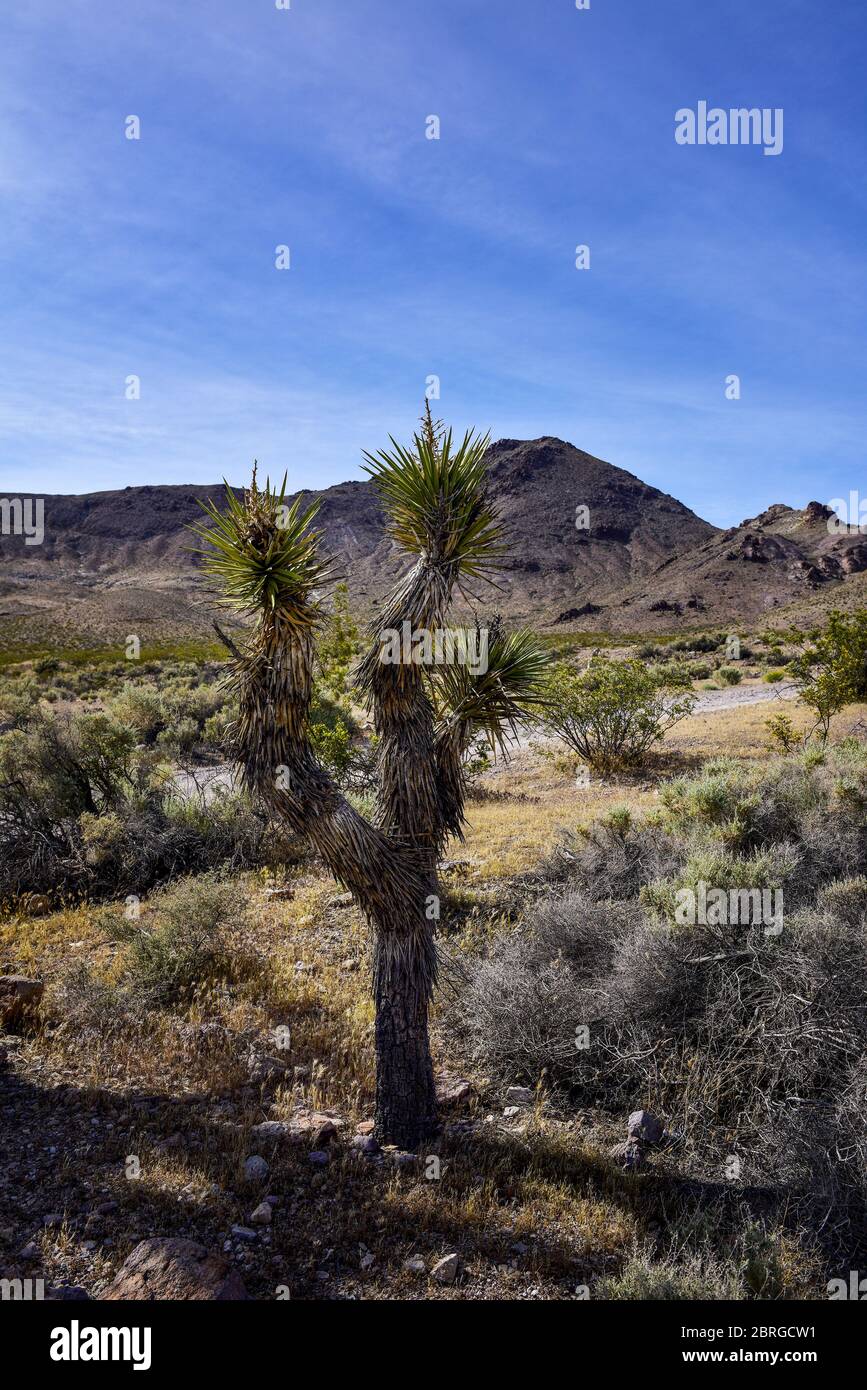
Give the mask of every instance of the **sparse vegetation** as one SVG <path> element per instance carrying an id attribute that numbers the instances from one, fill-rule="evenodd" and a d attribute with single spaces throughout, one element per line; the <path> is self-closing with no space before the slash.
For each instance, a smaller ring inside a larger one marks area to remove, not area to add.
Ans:
<path id="1" fill-rule="evenodd" d="M 865 745 L 850 741 L 820 760 L 806 756 L 784 759 L 747 777 L 736 763 L 711 763 L 699 777 L 676 779 L 664 789 L 660 811 L 636 826 L 625 815 L 563 840 L 548 863 L 547 881 L 560 886 L 541 897 L 520 928 L 500 938 L 482 959 L 461 963 L 463 982 L 452 1009 L 453 1022 L 482 1069 L 501 1078 L 552 1089 L 565 1102 L 622 1110 L 637 1098 L 666 1117 L 684 1155 L 708 1178 L 721 1171 L 726 1154 L 737 1154 L 744 1182 L 774 1182 L 806 1204 L 836 1203 L 835 1234 L 855 1243 L 867 1190 L 861 1082 L 867 1039 L 867 881 L 857 873 L 867 857 L 867 816 L 853 809 L 867 794 Z M 680 888 L 698 890 L 702 882 L 736 890 L 781 889 L 786 908 L 780 933 L 767 922 L 678 925 L 674 908 Z"/>
<path id="2" fill-rule="evenodd" d="M 799 632 L 791 634 L 792 640 L 800 644 L 800 654 L 789 664 L 789 673 L 794 680 L 801 700 L 811 709 L 814 717 L 812 733 L 817 735 L 823 744 L 827 741 L 831 722 L 835 714 L 848 705 L 867 698 L 867 609 L 861 608 L 848 616 L 833 610 L 825 628 L 806 635 Z"/>
<path id="3" fill-rule="evenodd" d="M 634 659 L 615 660 L 596 655 L 582 675 L 563 665 L 556 667 L 547 684 L 544 725 L 599 773 L 640 767 L 651 747 L 662 739 L 667 731 L 688 715 L 694 704 L 687 673 L 667 668 L 655 670 Z"/>
<path id="4" fill-rule="evenodd" d="M 431 1146 L 444 1162 L 441 1183 L 349 1157 L 348 1131 L 372 1113 L 375 1083 L 369 946 L 362 914 L 342 901 L 319 862 L 223 780 L 239 706 L 222 661 L 75 662 L 6 668 L 0 683 L 2 795 L 6 909 L 0 931 L 7 966 L 47 980 L 42 1019 L 13 1060 L 35 1105 L 44 1085 L 67 1087 L 70 1103 L 40 1115 L 40 1143 L 69 1147 L 98 1114 L 115 1125 L 117 1153 L 91 1144 L 72 1190 L 47 1167 L 22 1185 L 10 1255 L 30 1238 L 34 1211 L 61 1209 L 66 1232 L 39 1235 L 43 1268 L 99 1291 L 140 1233 L 184 1233 L 218 1249 L 233 1224 L 249 1221 L 252 1191 L 238 1175 L 253 1123 L 325 1108 L 346 1120 L 327 1169 L 311 1170 L 304 1147 L 272 1154 L 268 1188 L 282 1194 L 270 1244 L 231 1254 L 255 1297 L 273 1297 L 272 1254 L 289 1272 L 294 1296 L 422 1297 L 432 1286 L 402 1270 L 405 1257 L 421 1252 L 428 1267 L 444 1252 L 443 1229 L 466 1265 L 466 1296 L 518 1296 L 531 1280 L 541 1297 L 572 1297 L 578 1280 L 598 1299 L 823 1297 L 826 1278 L 859 1263 L 864 1203 L 863 1076 L 865 762 L 857 705 L 832 717 L 826 749 L 804 741 L 813 720 L 800 701 L 770 719 L 761 703 L 686 715 L 671 727 L 626 795 L 618 769 L 576 791 L 576 754 L 523 748 L 505 765 L 481 733 L 469 743 L 463 773 L 474 780 L 462 846 L 447 847 L 442 866 L 444 977 L 434 1016 L 433 1061 L 439 1074 L 468 1076 L 479 1095 Z M 338 629 L 331 672 L 316 671 L 310 741 L 360 809 L 372 816 L 378 748 L 354 686 L 354 666 Z M 784 932 L 677 922 L 677 894 L 706 882 L 784 891 Z M 606 1151 L 636 1104 L 656 1109 L 669 1135 L 640 1179 L 618 1171 Z M 660 641 L 643 661 L 666 666 L 674 694 L 688 693 L 700 647 L 691 639 L 681 652 Z M 535 1107 L 489 1126 L 482 1116 L 500 1111 L 507 1084 L 533 1087 Z M 77 1191 L 119 1202 L 108 1248 Z M 144 1184 L 112 1180 L 130 1151 L 144 1156 Z M 142 1093 L 159 1097 L 140 1131 L 128 1108 Z M 326 1228 L 333 1262 L 304 1259 Z M 31 1102 L 15 1101 L 14 1133 L 28 1133 Z M 588 1014 L 591 1048 L 576 1047 L 577 1014 Z M 376 1257 L 369 1271 L 358 1274 L 358 1241 Z M 292 1051 L 280 1052 L 274 1030 L 288 1024 Z M 85 1226 L 99 1248 L 89 1255 L 76 1237 Z M 768 737 L 786 754 L 768 761 Z"/>

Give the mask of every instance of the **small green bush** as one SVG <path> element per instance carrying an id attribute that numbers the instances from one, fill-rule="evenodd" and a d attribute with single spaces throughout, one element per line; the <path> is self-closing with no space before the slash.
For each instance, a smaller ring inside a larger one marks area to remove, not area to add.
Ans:
<path id="1" fill-rule="evenodd" d="M 643 662 L 633 659 L 618 661 L 596 655 L 582 675 L 566 665 L 557 666 L 548 681 L 543 725 L 575 752 L 594 770 L 603 773 L 640 766 L 652 745 L 662 739 L 666 731 L 690 713 L 696 698 L 690 689 L 689 674 L 681 669 L 648 668 Z"/>
<path id="2" fill-rule="evenodd" d="M 141 1002 L 165 1006 L 186 998 L 220 966 L 225 929 L 242 919 L 245 906 L 238 884 L 221 880 L 211 873 L 194 878 L 188 878 L 156 896 L 147 914 L 135 921 L 111 911 L 104 912 L 100 922 L 112 939 L 125 948 L 121 975 L 122 986 Z"/>

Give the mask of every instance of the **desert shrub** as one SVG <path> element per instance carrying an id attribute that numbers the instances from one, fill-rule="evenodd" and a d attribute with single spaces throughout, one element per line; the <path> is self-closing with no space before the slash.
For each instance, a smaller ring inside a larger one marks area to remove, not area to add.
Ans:
<path id="1" fill-rule="evenodd" d="M 186 716 L 178 719 L 160 732 L 157 738 L 158 745 L 167 752 L 177 756 L 185 756 L 192 752 L 200 740 L 200 727 L 194 718 Z"/>
<path id="2" fill-rule="evenodd" d="M 727 1260 L 709 1245 L 700 1251 L 680 1251 L 660 1256 L 650 1244 L 637 1244 L 621 1270 L 600 1280 L 594 1291 L 597 1297 L 609 1300 L 639 1301 L 700 1300 L 738 1300 L 744 1296 L 742 1271 L 730 1256 Z"/>
<path id="3" fill-rule="evenodd" d="M 200 732 L 207 720 L 221 711 L 227 703 L 227 692 L 218 684 L 187 687 L 166 691 L 163 696 L 163 703 L 170 722 L 191 721 Z"/>
<path id="4" fill-rule="evenodd" d="M 352 757 L 352 740 L 348 727 L 343 723 L 336 723 L 330 726 L 324 723 L 317 723 L 311 726 L 310 743 L 319 761 L 338 779 L 347 771 Z"/>
<path id="5" fill-rule="evenodd" d="M 739 684 L 742 679 L 742 672 L 735 667 L 727 666 L 721 666 L 717 672 L 718 678 L 725 682 L 725 684 L 732 686 Z"/>
<path id="6" fill-rule="evenodd" d="M 124 822 L 120 815 L 115 812 L 107 812 L 101 815 L 83 812 L 78 819 L 85 862 L 92 867 L 102 867 L 124 852 L 126 845 L 126 835 Z"/>
<path id="7" fill-rule="evenodd" d="M 691 680 L 704 680 L 709 678 L 713 672 L 713 667 L 708 662 L 694 661 L 688 664 L 687 668 L 689 676 Z"/>
<path id="8" fill-rule="evenodd" d="M 622 900 L 637 896 L 642 886 L 675 870 L 683 862 L 679 843 L 658 824 L 640 824 L 624 833 L 600 820 L 586 828 L 562 829 L 556 844 L 540 865 L 536 875 L 537 881 L 544 884 L 557 883 L 581 890 L 590 901 Z"/>
<path id="9" fill-rule="evenodd" d="M 333 700 L 343 700 L 352 695 L 351 670 L 361 651 L 361 642 L 359 628 L 350 610 L 348 587 L 344 581 L 335 586 L 332 596 L 332 611 L 318 642 L 317 651 L 321 684 L 325 693 Z"/>
<path id="10" fill-rule="evenodd" d="M 111 938 L 125 949 L 119 982 L 122 989 L 140 1002 L 165 1006 L 190 996 L 197 986 L 222 966 L 225 930 L 242 919 L 245 905 L 239 884 L 221 880 L 211 873 L 197 877 L 185 879 L 156 896 L 147 913 L 138 919 L 132 920 L 111 910 L 102 913 L 101 924 Z"/>
<path id="11" fill-rule="evenodd" d="M 154 743 L 159 733 L 166 727 L 169 717 L 160 691 L 152 686 L 128 684 L 111 704 L 111 712 L 120 723 L 133 731 L 140 740 L 148 745 Z"/>
<path id="12" fill-rule="evenodd" d="M 763 678 L 764 682 L 772 684 L 777 683 L 783 680 L 785 676 L 785 671 L 778 669 L 769 669 L 765 674 Z"/>
<path id="13" fill-rule="evenodd" d="M 801 740 L 791 717 L 787 714 L 782 712 L 765 720 L 765 727 L 768 733 L 771 747 L 784 753 L 792 752 Z"/>
<path id="14" fill-rule="evenodd" d="M 596 656 L 582 675 L 565 665 L 556 666 L 546 688 L 547 703 L 543 721 L 548 730 L 575 751 L 591 768 L 602 773 L 640 766 L 653 744 L 662 739 L 664 733 L 691 711 L 695 698 L 689 688 L 689 677 L 685 672 L 668 668 L 652 670 L 639 660 L 616 661 Z"/>
<path id="15" fill-rule="evenodd" d="M 750 771 L 721 759 L 700 777 L 672 783 L 653 824 L 565 837 L 547 868 L 561 884 L 483 957 L 456 963 L 458 983 L 446 1015 L 457 1037 L 487 1074 L 505 1081 L 545 1082 L 564 1097 L 619 1112 L 641 1103 L 660 1110 L 696 1159 L 718 1174 L 726 1153 L 740 1156 L 744 1181 L 775 1182 L 806 1199 L 834 1203 L 842 1229 L 853 1230 L 867 1195 L 863 1103 L 867 1045 L 867 883 L 859 871 L 867 860 L 867 818 L 840 795 L 841 780 L 865 791 L 866 746 L 848 742 L 819 759 L 798 755 Z M 779 935 L 758 920 L 678 923 L 671 908 L 678 888 L 703 882 L 724 888 L 782 887 L 785 907 Z"/>
<path id="16" fill-rule="evenodd" d="M 25 728 L 38 714 L 42 691 L 36 682 L 30 678 L 4 681 L 0 685 L 0 720 L 8 728 Z"/>
<path id="17" fill-rule="evenodd" d="M 226 750 L 232 718 L 232 712 L 225 708 L 207 717 L 203 725 L 201 741 L 205 746 L 222 752 Z"/>
<path id="18" fill-rule="evenodd" d="M 80 959 L 70 963 L 60 974 L 51 991 L 51 1007 L 53 1015 L 61 1020 L 65 1031 L 79 1038 L 93 1033 L 108 1036 L 129 1027 L 132 1020 L 130 1002 L 116 984 L 103 978 L 88 961 Z"/>
<path id="19" fill-rule="evenodd" d="M 817 733 L 823 744 L 828 740 L 831 718 L 847 705 L 867 698 L 867 609 L 861 608 L 848 616 L 836 611 L 831 613 L 824 631 L 808 634 L 794 632 L 790 636 L 801 645 L 800 654 L 789 664 L 789 671 L 796 685 L 800 699 L 810 708 L 814 716 L 814 723 L 810 733 Z"/>
<path id="20" fill-rule="evenodd" d="M 704 634 L 697 636 L 680 639 L 672 645 L 672 650 L 679 652 L 692 652 L 709 653 L 715 651 L 725 643 L 725 637 L 720 635 L 714 636 Z"/>
<path id="21" fill-rule="evenodd" d="M 265 821 L 238 792 L 218 796 L 206 807 L 177 796 L 171 774 L 154 749 L 136 747 L 136 733 L 103 713 L 60 717 L 41 712 L 26 727 L 0 735 L 0 899 L 12 899 L 27 891 L 74 896 L 99 896 L 124 891 L 142 891 L 174 875 L 224 864 L 242 868 L 261 861 Z"/>

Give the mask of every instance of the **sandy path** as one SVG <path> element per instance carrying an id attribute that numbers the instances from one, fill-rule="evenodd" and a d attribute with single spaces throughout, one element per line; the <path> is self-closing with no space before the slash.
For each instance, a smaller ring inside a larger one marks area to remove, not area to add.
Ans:
<path id="1" fill-rule="evenodd" d="M 703 692 L 699 697 L 693 712 L 700 713 L 716 711 L 746 705 L 782 699 L 786 700 L 795 698 L 797 693 L 794 682 L 781 681 L 775 684 L 743 687 L 739 686 L 729 687 L 716 691 Z"/>
<path id="2" fill-rule="evenodd" d="M 772 685 L 741 686 L 729 687 L 716 691 L 706 691 L 699 695 L 693 713 L 711 713 L 757 703 L 765 703 L 777 700 L 789 700 L 796 697 L 796 688 L 792 682 L 782 681 Z M 179 769 L 174 782 L 181 795 L 187 798 L 200 799 L 207 805 L 219 790 L 231 787 L 234 781 L 229 764 L 217 764 L 185 771 Z M 520 728 L 517 743 L 512 745 L 512 751 L 529 747 L 531 743 L 547 741 L 540 731 Z"/>

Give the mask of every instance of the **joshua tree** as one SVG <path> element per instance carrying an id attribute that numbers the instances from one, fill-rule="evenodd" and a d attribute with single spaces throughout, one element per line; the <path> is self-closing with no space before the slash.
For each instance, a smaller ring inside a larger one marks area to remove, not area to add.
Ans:
<path id="1" fill-rule="evenodd" d="M 484 458 L 488 440 L 467 432 L 460 445 L 433 424 L 429 409 L 410 450 L 398 446 L 365 458 L 389 518 L 390 534 L 416 561 L 382 605 L 358 672 L 379 733 L 377 814 L 371 822 L 357 812 L 318 763 L 308 741 L 307 722 L 313 679 L 314 638 L 322 615 L 318 592 L 334 572 L 320 551 L 321 534 L 311 528 L 317 508 L 283 504 L 284 489 L 252 485 L 241 502 L 227 486 L 225 511 L 208 502 L 208 521 L 198 528 L 206 571 L 218 582 L 224 601 L 254 619 L 242 650 L 235 652 L 232 676 L 239 695 L 239 717 L 230 738 L 245 786 L 270 812 L 308 840 L 363 910 L 373 930 L 377 1139 L 414 1149 L 435 1124 L 435 1089 L 428 1034 L 428 1008 L 436 977 L 435 925 L 440 916 L 436 863 L 448 835 L 461 836 L 464 819 L 464 757 L 475 735 L 502 745 L 518 716 L 535 703 L 545 658 L 528 633 L 488 634 L 487 668 L 474 673 L 467 664 L 438 665 L 385 659 L 384 632 L 441 632 L 454 590 L 496 567 L 502 551 L 499 524 L 488 494 Z"/>

